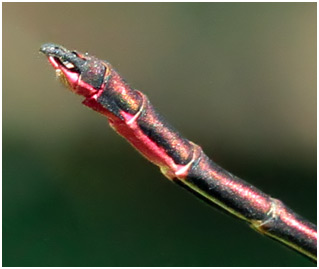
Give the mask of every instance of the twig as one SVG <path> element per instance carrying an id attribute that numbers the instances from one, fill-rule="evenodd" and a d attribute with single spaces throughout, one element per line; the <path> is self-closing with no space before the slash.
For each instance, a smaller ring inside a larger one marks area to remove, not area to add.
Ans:
<path id="1" fill-rule="evenodd" d="M 72 91 L 85 97 L 84 104 L 108 117 L 112 128 L 125 138 L 150 161 L 160 167 L 162 173 L 169 179 L 205 200 L 216 204 L 239 218 L 248 222 L 252 228 L 279 241 L 316 261 L 317 239 L 317 233 L 315 225 L 300 217 L 280 201 L 269 196 L 248 183 L 242 180 L 220 167 L 207 157 L 199 146 L 184 138 L 161 117 L 154 109 L 145 94 L 131 88 L 112 67 L 108 62 L 99 60 L 94 57 L 65 49 L 61 46 L 53 44 L 44 44 L 40 50 L 46 55 L 64 84 L 68 86 Z"/>

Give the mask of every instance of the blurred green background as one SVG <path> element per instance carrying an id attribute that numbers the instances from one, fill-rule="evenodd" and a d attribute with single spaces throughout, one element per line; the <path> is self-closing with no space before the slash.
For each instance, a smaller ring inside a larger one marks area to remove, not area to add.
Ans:
<path id="1" fill-rule="evenodd" d="M 56 79 L 52 68 L 38 50 L 42 43 L 51 42 L 61 44 L 68 48 L 91 53 L 112 63 L 133 87 L 146 93 L 154 105 L 182 134 L 201 146 L 218 164 L 284 202 L 309 220 L 316 221 L 316 3 L 3 3 L 3 266 L 314 266 L 309 260 L 274 241 L 254 232 L 244 223 L 211 208 L 164 178 L 156 167 L 146 161 L 109 127 L 105 118 L 81 105 L 83 99 L 67 91 Z"/>

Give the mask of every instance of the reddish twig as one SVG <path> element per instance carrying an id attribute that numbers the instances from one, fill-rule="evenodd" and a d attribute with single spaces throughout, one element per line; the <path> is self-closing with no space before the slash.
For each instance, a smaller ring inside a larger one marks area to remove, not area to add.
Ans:
<path id="1" fill-rule="evenodd" d="M 145 94 L 131 88 L 112 67 L 109 63 L 88 55 L 68 50 L 59 45 L 51 44 L 44 44 L 40 50 L 45 54 L 61 79 L 72 91 L 85 97 L 83 104 L 106 116 L 109 120 L 111 127 L 127 140 L 149 160 L 160 167 L 162 173 L 169 179 L 207 201 L 215 203 L 234 215 L 248 222 L 252 228 L 283 243 L 316 261 L 317 237 L 316 226 L 297 215 L 280 201 L 269 196 L 248 183 L 242 180 L 220 167 L 207 157 L 199 146 L 184 138 L 165 121 L 161 117 L 154 109 Z"/>

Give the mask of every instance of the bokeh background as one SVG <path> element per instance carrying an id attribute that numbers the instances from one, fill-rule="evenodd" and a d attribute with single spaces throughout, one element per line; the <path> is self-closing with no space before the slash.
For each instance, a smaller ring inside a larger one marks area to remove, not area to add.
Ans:
<path id="1" fill-rule="evenodd" d="M 3 266 L 314 266 L 309 260 L 274 241 L 251 230 L 245 223 L 213 209 L 165 179 L 156 167 L 146 161 L 108 126 L 106 119 L 80 104 L 83 99 L 66 90 L 56 81 L 53 69 L 38 51 L 41 43 L 54 42 L 69 48 L 91 53 L 112 63 L 133 87 L 146 93 L 154 105 L 182 134 L 203 147 L 206 153 L 222 166 L 284 202 L 309 220 L 316 221 L 316 3 L 3 3 Z"/>

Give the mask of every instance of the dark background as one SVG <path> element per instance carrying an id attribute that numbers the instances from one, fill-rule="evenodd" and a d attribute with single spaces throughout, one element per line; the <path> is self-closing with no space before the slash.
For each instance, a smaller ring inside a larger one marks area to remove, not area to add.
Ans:
<path id="1" fill-rule="evenodd" d="M 316 221 L 316 3 L 53 3 L 3 3 L 3 266 L 313 266 L 310 261 L 280 244 L 253 231 L 243 222 L 214 210 L 164 178 L 156 167 L 146 161 L 108 126 L 106 119 L 81 105 L 83 98 L 73 95 L 57 82 L 52 68 L 38 50 L 42 43 L 53 42 L 109 60 L 134 87 L 146 93 L 154 105 L 184 135 L 201 146 L 218 164 L 284 202 L 309 220 Z"/>

